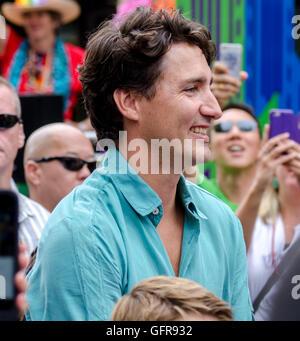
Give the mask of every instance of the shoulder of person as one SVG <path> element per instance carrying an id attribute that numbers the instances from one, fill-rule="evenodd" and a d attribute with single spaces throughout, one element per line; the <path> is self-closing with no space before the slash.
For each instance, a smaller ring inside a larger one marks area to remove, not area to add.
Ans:
<path id="1" fill-rule="evenodd" d="M 111 209 L 117 201 L 117 194 L 111 181 L 110 182 L 110 177 L 106 177 L 105 174 L 101 174 L 96 171 L 83 182 L 84 183 L 74 188 L 67 196 L 62 199 L 51 214 L 49 221 L 52 225 L 57 225 L 63 220 L 67 221 L 71 224 L 73 229 L 85 229 L 96 225 L 102 228 L 113 224 L 112 218 Z"/>

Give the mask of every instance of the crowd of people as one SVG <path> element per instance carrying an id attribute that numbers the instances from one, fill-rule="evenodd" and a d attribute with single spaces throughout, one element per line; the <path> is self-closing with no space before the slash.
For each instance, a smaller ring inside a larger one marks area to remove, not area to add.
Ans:
<path id="1" fill-rule="evenodd" d="M 152 320 L 238 321 L 295 319 L 299 311 L 297 299 L 290 300 L 291 287 L 286 285 L 297 272 L 299 255 L 295 251 L 300 239 L 300 145 L 284 134 L 269 138 L 269 124 L 261 131 L 257 114 L 250 105 L 231 100 L 249 75 L 241 70 L 240 80 L 231 77 L 225 65 L 215 60 L 216 47 L 207 28 L 186 18 L 177 10 L 154 10 L 146 6 L 138 7 L 125 15 L 106 21 L 90 36 L 85 50 L 63 42 L 58 35 L 60 25 L 70 22 L 80 15 L 80 8 L 76 2 L 69 0 L 48 0 L 28 6 L 12 3 L 3 3 L 2 13 L 11 23 L 24 27 L 26 39 L 17 36 L 13 29 L 9 29 L 7 41 L 0 41 L 0 188 L 14 191 L 18 197 L 19 211 L 20 272 L 16 276 L 16 284 L 20 292 L 16 303 L 25 320 L 111 320 L 115 321 Z M 42 126 L 25 139 L 19 94 L 62 94 L 64 101 L 64 121 Z M 145 162 L 149 170 L 153 164 L 152 140 L 192 141 L 189 149 L 171 151 L 168 156 L 171 165 L 168 173 L 140 172 L 141 168 L 137 163 L 136 151 L 129 147 L 139 140 L 139 162 Z M 20 193 L 13 179 L 14 164 L 18 150 L 24 147 L 24 175 L 29 192 L 27 196 Z M 209 179 L 202 175 L 197 164 L 199 150 L 196 141 L 200 141 L 203 162 L 214 161 L 216 168 L 216 179 Z M 98 139 L 108 143 L 104 157 L 97 165 L 95 146 L 85 134 L 86 129 L 95 131 Z M 79 123 L 74 123 L 72 111 L 81 92 L 88 117 Z M 189 172 L 182 165 L 181 174 L 175 172 L 175 157 L 181 160 L 188 156 L 191 161 Z M 119 138 L 119 131 L 126 131 L 127 141 Z"/>

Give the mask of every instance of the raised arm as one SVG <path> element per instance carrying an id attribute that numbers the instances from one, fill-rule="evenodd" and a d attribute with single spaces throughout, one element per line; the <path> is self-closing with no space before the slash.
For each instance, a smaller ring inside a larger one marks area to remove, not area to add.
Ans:
<path id="1" fill-rule="evenodd" d="M 295 144 L 293 148 L 296 154 L 296 157 L 292 160 L 290 161 L 288 165 L 290 169 L 291 170 L 297 175 L 299 184 L 300 184 L 300 144 L 296 143 Z"/>
<path id="2" fill-rule="evenodd" d="M 221 108 L 222 108 L 226 105 L 227 101 L 235 95 L 240 91 L 240 87 L 243 81 L 245 81 L 248 77 L 247 72 L 241 70 L 240 76 L 240 80 L 238 80 L 233 77 L 229 75 L 229 71 L 225 64 L 221 63 L 223 62 L 215 61 L 213 68 L 213 82 L 211 86 L 211 89 L 217 100 Z"/>
<path id="3" fill-rule="evenodd" d="M 266 125 L 265 127 L 261 150 L 258 156 L 257 163 L 257 168 L 256 175 L 250 188 L 236 212 L 236 214 L 240 220 L 243 228 L 246 247 L 247 252 L 251 243 L 251 241 L 255 222 L 258 215 L 258 211 L 262 197 L 266 188 L 273 180 L 276 167 L 292 160 L 296 158 L 295 142 L 288 139 L 288 134 L 282 134 L 268 140 L 269 132 L 269 125 Z"/>

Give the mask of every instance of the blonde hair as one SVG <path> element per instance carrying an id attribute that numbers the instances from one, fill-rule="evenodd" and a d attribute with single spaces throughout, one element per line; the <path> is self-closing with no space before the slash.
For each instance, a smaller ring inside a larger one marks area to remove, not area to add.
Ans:
<path id="1" fill-rule="evenodd" d="M 132 289 L 130 293 L 122 297 L 117 303 L 111 315 L 111 321 L 172 321 L 185 319 L 188 314 L 193 313 L 212 316 L 221 321 L 232 321 L 233 317 L 232 311 L 224 301 L 220 299 L 197 283 L 191 280 L 177 277 L 157 276 L 158 277 L 149 278 L 140 282 Z"/>
<path id="2" fill-rule="evenodd" d="M 259 208 L 258 215 L 262 220 L 265 224 L 271 224 L 275 225 L 278 214 L 280 210 L 280 203 L 278 193 L 278 188 L 275 188 L 272 183 L 266 189 L 263 195 Z"/>

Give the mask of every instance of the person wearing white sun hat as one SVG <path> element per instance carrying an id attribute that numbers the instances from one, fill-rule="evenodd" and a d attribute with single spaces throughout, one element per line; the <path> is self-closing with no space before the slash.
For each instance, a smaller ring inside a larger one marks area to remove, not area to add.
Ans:
<path id="1" fill-rule="evenodd" d="M 80 6 L 74 0 L 15 0 L 15 2 L 4 2 L 1 8 L 2 13 L 9 23 L 22 27 L 26 34 L 26 38 L 21 37 L 10 27 L 8 31 L 7 39 L 0 42 L 0 64 L 3 76 L 9 80 L 16 88 L 19 94 L 59 94 L 63 96 L 64 104 L 64 118 L 66 122 L 72 122 L 73 116 L 73 110 L 76 104 L 78 96 L 81 92 L 81 84 L 78 79 L 77 67 L 82 64 L 84 57 L 84 49 L 64 42 L 58 37 L 58 30 L 61 25 L 69 23 L 77 18 L 81 12 Z M 87 118 L 86 124 L 87 126 L 89 121 Z"/>

